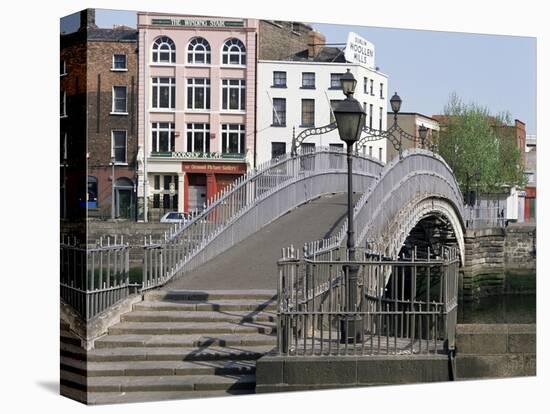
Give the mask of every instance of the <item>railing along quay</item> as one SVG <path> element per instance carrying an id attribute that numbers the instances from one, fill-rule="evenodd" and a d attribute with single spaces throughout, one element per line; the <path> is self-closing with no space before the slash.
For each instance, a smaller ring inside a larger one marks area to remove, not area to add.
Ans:
<path id="1" fill-rule="evenodd" d="M 304 151 L 293 157 L 287 154 L 270 161 L 241 177 L 210 200 L 203 211 L 197 214 L 189 221 L 172 227 L 161 241 L 145 240 L 144 247 L 143 280 L 142 291 L 163 285 L 176 275 L 199 266 L 234 245 L 295 207 L 323 194 L 345 191 L 347 187 L 346 152 L 332 148 L 318 147 L 314 152 Z M 377 180 L 384 164 L 371 157 L 354 153 L 354 178 L 357 191 L 365 191 Z"/>
<path id="2" fill-rule="evenodd" d="M 278 293 L 278 350 L 281 355 L 295 356 L 308 355 L 393 355 L 446 353 L 454 349 L 456 328 L 459 256 L 457 248 L 444 247 L 441 256 L 435 256 L 429 249 L 421 254 L 415 249 L 411 256 L 397 259 L 386 258 L 361 249 L 361 259 L 351 262 L 344 257 L 338 257 L 335 250 L 331 261 L 320 257 L 300 258 L 298 250 L 292 247 L 283 249 L 283 256 L 278 263 L 279 272 Z M 359 267 L 357 289 L 360 300 L 357 306 L 352 307 L 347 303 L 346 284 L 348 270 L 351 265 Z M 360 320 L 360 336 L 354 338 L 353 342 L 344 341 L 341 329 L 342 321 L 348 321 L 351 316 Z"/>
<path id="3" fill-rule="evenodd" d="M 73 237 L 63 236 L 60 245 L 60 292 L 62 300 L 73 308 L 84 320 L 88 320 L 105 310 L 111 307 L 129 295 L 130 284 L 129 277 L 129 245 L 123 241 L 123 237 L 103 237 L 92 247 L 81 244 Z"/>

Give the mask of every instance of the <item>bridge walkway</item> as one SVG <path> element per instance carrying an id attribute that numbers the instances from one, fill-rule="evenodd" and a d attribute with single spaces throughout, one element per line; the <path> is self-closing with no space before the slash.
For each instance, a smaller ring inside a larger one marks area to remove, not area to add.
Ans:
<path id="1" fill-rule="evenodd" d="M 307 242 L 331 236 L 339 230 L 347 215 L 347 195 L 343 193 L 320 197 L 293 210 L 281 217 L 235 246 L 196 269 L 166 284 L 164 289 L 169 290 L 187 289 L 192 290 L 204 289 L 208 290 L 217 289 L 277 289 L 277 261 L 281 255 L 281 247 L 291 244 L 300 247 Z M 354 202 L 358 200 L 360 194 L 355 194 Z"/>

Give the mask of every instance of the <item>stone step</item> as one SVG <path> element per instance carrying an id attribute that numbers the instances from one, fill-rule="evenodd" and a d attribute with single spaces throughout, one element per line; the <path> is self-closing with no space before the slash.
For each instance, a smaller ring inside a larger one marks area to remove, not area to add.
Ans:
<path id="1" fill-rule="evenodd" d="M 230 312 L 198 311 L 189 312 L 185 311 L 158 311 L 150 310 L 148 311 L 133 311 L 121 316 L 121 322 L 229 322 L 276 322 L 277 318 L 275 312 L 260 312 L 234 311 Z"/>
<path id="2" fill-rule="evenodd" d="M 71 345 L 80 346 L 81 342 L 80 338 L 71 332 L 69 331 L 60 331 L 60 343 L 71 344 Z"/>
<path id="3" fill-rule="evenodd" d="M 250 394 L 254 392 L 252 389 L 236 389 L 234 390 L 206 391 L 153 391 L 127 392 L 92 392 L 87 394 L 87 404 L 94 405 L 109 404 L 145 402 L 190 399 L 222 397 L 232 395 L 239 395 Z"/>
<path id="4" fill-rule="evenodd" d="M 144 298 L 147 301 L 171 300 L 172 301 L 200 301 L 204 302 L 208 301 L 217 300 L 235 299 L 258 300 L 266 301 L 275 299 L 277 293 L 276 290 L 197 290 L 180 290 L 162 289 L 160 290 L 152 290 L 145 293 Z"/>
<path id="5" fill-rule="evenodd" d="M 87 385 L 87 392 L 130 392 L 173 391 L 209 391 L 254 390 L 256 379 L 254 374 L 235 376 L 202 375 L 137 376 L 119 377 L 86 377 L 63 370 L 61 370 L 61 376 L 64 386 L 82 386 Z"/>
<path id="6" fill-rule="evenodd" d="M 217 346 L 221 347 L 242 346 L 252 346 L 271 345 L 276 343 L 276 336 L 264 334 L 250 334 L 246 335 L 238 334 L 225 334 L 207 335 L 197 334 L 175 335 L 108 335 L 95 341 L 95 347 L 99 349 L 104 348 L 139 347 L 194 347 Z"/>
<path id="7" fill-rule="evenodd" d="M 245 323 L 241 324 L 232 322 L 123 322 L 108 328 L 109 335 L 145 334 L 158 335 L 202 334 L 252 334 L 259 333 L 270 334 L 276 330 L 275 324 L 269 322 L 263 323 Z"/>
<path id="8" fill-rule="evenodd" d="M 230 300 L 200 301 L 145 301 L 133 305 L 133 310 L 138 311 L 254 311 L 258 312 L 263 311 L 276 311 L 276 302 L 272 301 L 254 300 L 239 300 Z"/>
<path id="9" fill-rule="evenodd" d="M 183 375 L 246 375 L 255 374 L 255 361 L 243 360 L 182 361 L 136 361 L 114 362 L 87 362 L 66 357 L 61 357 L 61 369 L 71 372 L 90 377 L 135 376 L 160 376 Z"/>

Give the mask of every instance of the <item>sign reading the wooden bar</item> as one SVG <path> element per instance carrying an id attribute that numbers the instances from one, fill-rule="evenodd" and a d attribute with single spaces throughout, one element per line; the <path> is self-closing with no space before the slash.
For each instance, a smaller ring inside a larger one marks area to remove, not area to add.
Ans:
<path id="1" fill-rule="evenodd" d="M 207 173 L 211 172 L 215 173 L 219 173 L 244 174 L 246 171 L 246 164 L 220 164 L 198 163 L 200 162 L 193 163 L 189 163 L 187 162 L 182 164 L 182 172 Z"/>
<path id="2" fill-rule="evenodd" d="M 236 21 L 231 21 L 220 19 L 203 19 L 187 18 L 183 19 L 179 18 L 151 18 L 151 25 L 175 26 L 198 27 L 208 27 L 212 28 L 217 27 L 244 27 L 244 20 Z"/>

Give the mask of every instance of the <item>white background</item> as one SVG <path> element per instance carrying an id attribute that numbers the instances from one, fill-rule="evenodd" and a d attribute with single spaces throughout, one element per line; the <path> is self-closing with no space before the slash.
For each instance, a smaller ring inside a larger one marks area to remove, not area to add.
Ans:
<path id="1" fill-rule="evenodd" d="M 33 2 L 18 0 L 3 3 L 1 26 L 3 43 L 1 73 L 2 86 L 0 90 L 2 158 L 0 176 L 2 187 L 0 202 L 1 243 L 0 340 L 0 410 L 5 413 L 31 412 L 78 413 L 88 409 L 94 412 L 141 413 L 153 410 L 169 413 L 190 410 L 202 412 L 319 412 L 371 412 L 375 410 L 418 412 L 546 412 L 549 392 L 549 370 L 543 342 L 548 339 L 549 292 L 547 281 L 547 229 L 543 212 L 548 211 L 544 188 L 548 171 L 546 141 L 549 137 L 547 119 L 549 111 L 548 98 L 541 91 L 549 91 L 549 49 L 548 12 L 544 7 L 545 2 L 526 0 L 520 2 L 465 0 L 451 2 L 394 0 L 374 2 L 350 0 L 343 2 L 280 0 L 273 2 L 234 0 L 172 1 L 162 0 L 117 0 Z M 515 35 L 538 36 L 538 143 L 539 147 L 538 192 L 538 374 L 536 378 L 385 387 L 302 393 L 262 395 L 216 399 L 150 403 L 88 408 L 58 395 L 59 350 L 58 341 L 59 312 L 58 297 L 58 140 L 59 18 L 86 7 L 114 8 L 288 20 Z"/>

